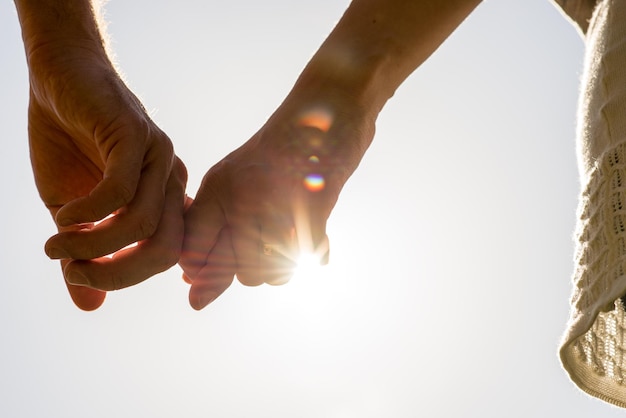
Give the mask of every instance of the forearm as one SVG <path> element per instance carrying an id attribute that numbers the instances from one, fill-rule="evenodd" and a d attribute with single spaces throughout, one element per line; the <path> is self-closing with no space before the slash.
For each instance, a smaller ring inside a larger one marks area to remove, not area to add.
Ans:
<path id="1" fill-rule="evenodd" d="M 362 107 L 364 112 L 375 117 L 402 82 L 439 47 L 480 2 L 480 0 L 354 0 L 332 32 L 306 67 L 294 88 L 294 94 L 300 94 L 308 90 L 317 92 L 331 90 L 335 96 L 340 95 Z"/>
<path id="2" fill-rule="evenodd" d="M 22 31 L 23 39 L 27 54 L 40 48 L 53 44 L 64 43 L 68 45 L 87 46 L 95 52 L 106 54 L 105 43 L 100 26 L 99 0 L 15 0 L 16 7 Z"/>
<path id="3" fill-rule="evenodd" d="M 105 31 L 100 22 L 100 0 L 14 0 L 18 13 L 29 72 L 31 96 L 38 104 L 53 113 L 58 113 L 55 109 L 62 104 L 58 100 L 72 98 L 65 93 L 70 82 L 74 90 L 88 90 L 94 87 L 84 83 L 85 80 L 99 79 L 101 84 L 105 83 L 111 88 L 102 91 L 114 90 L 114 86 L 121 83 L 120 77 L 108 55 L 104 36 Z"/>
<path id="4" fill-rule="evenodd" d="M 107 53 L 104 31 L 100 24 L 100 0 L 14 0 L 19 18 L 30 78 L 31 92 L 40 104 L 55 107 L 51 98 L 59 98 L 68 80 L 74 79 L 73 73 L 107 73 L 111 83 L 117 82 L 118 75 Z"/>

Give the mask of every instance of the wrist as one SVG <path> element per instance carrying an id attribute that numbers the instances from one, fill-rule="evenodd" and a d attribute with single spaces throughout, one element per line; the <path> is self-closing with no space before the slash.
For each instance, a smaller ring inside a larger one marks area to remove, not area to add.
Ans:
<path id="1" fill-rule="evenodd" d="M 341 47 L 325 45 L 318 51 L 300 75 L 293 88 L 281 106 L 268 122 L 270 126 L 280 125 L 289 126 L 288 133 L 273 136 L 277 138 L 301 138 L 308 137 L 312 129 L 324 138 L 325 149 L 318 151 L 328 155 L 336 168 L 340 166 L 345 169 L 345 175 L 340 176 L 343 183 L 357 166 L 373 139 L 376 119 L 381 110 L 395 90 L 395 86 L 385 79 L 385 72 L 391 61 L 391 56 L 386 53 L 392 48 L 351 48 L 350 43 L 344 43 Z M 308 146 L 303 146 L 301 140 L 296 140 L 298 150 L 309 150 Z M 273 144 L 274 149 L 281 149 L 281 144 Z"/>
<path id="2" fill-rule="evenodd" d="M 335 112 L 340 112 L 347 109 L 369 119 L 376 120 L 377 116 L 389 98 L 393 95 L 396 86 L 390 86 L 385 77 L 385 70 L 391 59 L 384 49 L 378 51 L 374 48 L 358 49 L 347 43 L 327 48 L 322 47 L 305 68 L 296 83 L 290 95 L 295 95 L 301 97 L 309 96 L 311 101 L 326 102 L 327 106 L 333 107 Z"/>
<path id="3" fill-rule="evenodd" d="M 371 143 L 374 135 L 377 112 L 361 100 L 360 91 L 348 89 L 345 83 L 336 83 L 335 77 L 319 76 L 306 79 L 306 73 L 298 82 L 292 91 L 261 130 L 255 141 L 263 155 L 262 161 L 270 161 L 273 166 L 282 167 L 291 167 L 293 173 L 305 179 L 309 169 L 317 172 L 324 180 L 327 191 L 334 190 L 336 194 L 354 171 Z"/>

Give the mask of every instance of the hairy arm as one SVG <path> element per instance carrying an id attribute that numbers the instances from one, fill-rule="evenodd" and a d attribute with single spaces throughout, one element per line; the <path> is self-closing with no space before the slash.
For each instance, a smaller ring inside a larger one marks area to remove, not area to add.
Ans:
<path id="1" fill-rule="evenodd" d="M 15 0 L 21 27 L 29 72 L 30 92 L 28 126 L 31 161 L 36 184 L 43 201 L 55 220 L 59 233 L 46 242 L 46 252 L 51 258 L 60 259 L 70 293 L 75 303 L 83 309 L 95 309 L 103 302 L 104 294 L 101 290 L 112 290 L 135 284 L 172 265 L 177 261 L 182 241 L 183 223 L 182 219 L 186 170 L 174 154 L 171 141 L 152 121 L 139 101 L 121 79 L 110 60 L 98 21 L 97 3 L 86 0 Z M 137 247 L 118 251 L 135 242 Z M 113 217 L 96 224 L 109 215 Z M 113 258 L 103 256 L 114 254 Z"/>

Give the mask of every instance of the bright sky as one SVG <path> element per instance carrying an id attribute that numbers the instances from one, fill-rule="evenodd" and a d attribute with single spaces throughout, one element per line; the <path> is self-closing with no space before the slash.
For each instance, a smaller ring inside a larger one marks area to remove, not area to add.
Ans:
<path id="1" fill-rule="evenodd" d="M 409 78 L 380 115 L 376 139 L 355 175 L 346 186 L 330 222 L 331 264 L 316 277 L 302 277 L 283 287 L 247 288 L 236 284 L 209 308 L 197 313 L 187 305 L 187 291 L 178 266 L 132 289 L 110 294 L 101 310 L 87 314 L 72 306 L 58 266 L 43 254 L 43 244 L 55 229 L 37 195 L 29 166 L 26 130 L 27 71 L 13 2 L 0 2 L 0 119 L 6 151 L 1 153 L 0 182 L 4 195 L 0 222 L 2 277 L 0 284 L 0 416 L 84 418 L 141 417 L 254 417 L 291 418 L 466 417 L 623 416 L 623 412 L 580 393 L 561 369 L 555 352 L 567 320 L 578 183 L 574 145 L 575 110 L 583 50 L 582 40 L 548 0 L 486 0 L 429 62 Z M 190 171 L 189 193 L 193 195 L 205 170 L 249 138 L 278 106 L 306 62 L 343 12 L 348 1 L 215 1 L 111 0 L 107 8 L 114 48 L 129 83 L 171 138 Z"/>

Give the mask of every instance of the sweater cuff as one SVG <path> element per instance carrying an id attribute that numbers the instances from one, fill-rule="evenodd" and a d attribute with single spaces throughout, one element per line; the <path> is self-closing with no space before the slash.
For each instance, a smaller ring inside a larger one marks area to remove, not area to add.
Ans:
<path id="1" fill-rule="evenodd" d="M 576 234 L 576 263 L 570 320 L 560 350 L 561 361 L 573 381 L 583 390 L 591 395 L 626 409 L 626 314 L 621 298 L 626 292 L 626 140 L 603 153 L 596 161 L 596 165 L 589 174 L 587 183 L 582 192 L 578 212 L 578 224 Z"/>

